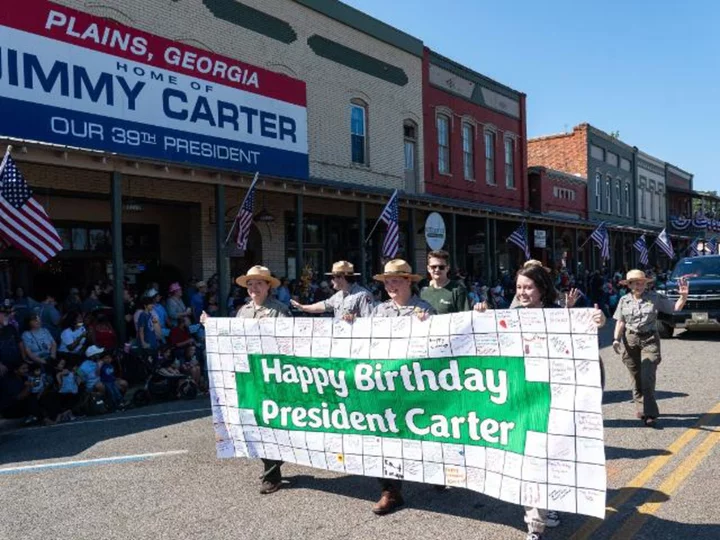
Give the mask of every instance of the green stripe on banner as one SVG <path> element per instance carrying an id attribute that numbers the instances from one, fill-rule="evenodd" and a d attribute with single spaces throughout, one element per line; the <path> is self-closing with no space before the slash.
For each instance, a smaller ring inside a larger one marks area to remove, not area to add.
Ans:
<path id="1" fill-rule="evenodd" d="M 249 354 L 250 373 L 236 373 L 239 408 L 253 409 L 259 426 L 280 429 L 379 436 L 493 447 L 523 454 L 527 431 L 547 433 L 550 410 L 550 384 L 546 382 L 527 382 L 523 357 L 484 357 L 472 356 L 441 358 L 384 360 L 380 361 L 339 358 L 310 358 L 281 355 Z"/>

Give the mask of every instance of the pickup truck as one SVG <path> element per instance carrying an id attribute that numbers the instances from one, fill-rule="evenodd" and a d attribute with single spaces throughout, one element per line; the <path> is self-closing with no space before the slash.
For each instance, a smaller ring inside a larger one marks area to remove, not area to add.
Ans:
<path id="1" fill-rule="evenodd" d="M 679 296 L 677 289 L 677 279 L 684 277 L 688 280 L 689 288 L 689 296 L 683 310 L 676 312 L 671 315 L 661 315 L 658 320 L 658 330 L 661 338 L 671 338 L 676 328 L 684 328 L 690 330 L 720 330 L 720 255 L 707 255 L 705 256 L 687 257 L 680 260 L 676 265 L 667 282 L 657 286 L 658 292 L 674 302 Z"/>

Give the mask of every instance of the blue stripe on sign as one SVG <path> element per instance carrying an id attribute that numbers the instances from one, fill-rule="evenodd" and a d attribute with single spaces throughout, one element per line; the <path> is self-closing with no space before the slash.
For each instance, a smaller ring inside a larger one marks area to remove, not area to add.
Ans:
<path id="1" fill-rule="evenodd" d="M 51 463 L 5 468 L 0 468 L 0 475 L 17 474 L 28 472 L 35 472 L 50 469 L 59 469 L 99 465 L 114 463 L 121 463 L 142 461 L 161 456 L 168 455 L 186 454 L 188 450 L 179 450 L 177 451 L 161 452 L 153 453 L 92 459 Z"/>
<path id="2" fill-rule="evenodd" d="M 309 175 L 308 154 L 273 148 L 226 139 L 128 121 L 12 99 L 0 97 L 1 134 L 6 136 L 117 153 L 127 156 L 231 170 L 237 172 L 258 172 L 262 175 L 307 179 Z M 147 142 L 153 138 L 155 143 Z"/>

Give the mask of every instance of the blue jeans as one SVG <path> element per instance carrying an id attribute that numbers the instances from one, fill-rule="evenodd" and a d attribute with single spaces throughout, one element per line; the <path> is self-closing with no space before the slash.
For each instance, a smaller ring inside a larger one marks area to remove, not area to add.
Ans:
<path id="1" fill-rule="evenodd" d="M 123 397 L 119 389 L 114 381 L 112 382 L 104 383 L 106 390 L 106 394 L 109 401 L 113 409 L 118 407 L 121 402 L 123 401 Z"/>

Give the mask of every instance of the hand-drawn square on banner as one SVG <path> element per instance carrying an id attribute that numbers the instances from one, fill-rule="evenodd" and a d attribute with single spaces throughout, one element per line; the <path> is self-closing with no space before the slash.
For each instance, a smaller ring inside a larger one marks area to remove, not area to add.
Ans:
<path id="1" fill-rule="evenodd" d="M 222 371 L 222 366 L 221 361 L 219 353 L 209 353 L 206 355 L 207 359 L 207 367 L 208 371 Z"/>
<path id="2" fill-rule="evenodd" d="M 264 443 L 263 446 L 265 454 L 266 459 L 276 460 L 280 460 L 282 458 L 279 446 L 276 444 L 268 443 Z"/>
<path id="3" fill-rule="evenodd" d="M 547 330 L 543 310 L 539 309 L 522 309 L 518 311 L 521 330 L 524 333 L 540 333 L 545 334 Z"/>
<path id="4" fill-rule="evenodd" d="M 463 335 L 472 334 L 473 332 L 472 312 L 468 311 L 464 312 L 460 312 L 451 314 L 450 323 L 450 333 L 453 335 Z"/>
<path id="5" fill-rule="evenodd" d="M 230 372 L 234 370 L 234 363 L 233 354 L 232 353 L 228 354 L 220 354 L 221 368 L 222 372 Z"/>
<path id="6" fill-rule="evenodd" d="M 311 466 L 311 461 L 309 451 L 305 448 L 294 447 L 293 449 L 295 456 L 295 463 L 306 466 Z"/>
<path id="7" fill-rule="evenodd" d="M 214 318 L 217 322 L 217 332 L 218 336 L 230 336 L 230 323 L 231 319 L 227 318 Z"/>
<path id="8" fill-rule="evenodd" d="M 303 337 L 308 338 L 312 337 L 313 333 L 313 319 L 304 317 L 296 318 L 294 320 L 295 323 L 293 336 L 297 337 Z"/>
<path id="9" fill-rule="evenodd" d="M 223 376 L 223 388 L 228 389 L 236 390 L 236 383 L 235 374 L 233 368 L 234 368 L 233 357 L 229 355 L 231 370 L 222 372 Z"/>
<path id="10" fill-rule="evenodd" d="M 409 340 L 407 358 L 428 358 L 428 341 L 426 337 L 419 337 L 421 338 L 414 337 Z"/>
<path id="11" fill-rule="evenodd" d="M 333 325 L 333 319 L 323 317 L 321 318 L 313 318 L 313 337 L 315 338 L 320 337 L 324 338 L 328 338 L 332 337 Z"/>
<path id="12" fill-rule="evenodd" d="M 381 456 L 364 454 L 363 459 L 363 463 L 364 473 L 366 476 L 383 477 L 383 459 Z"/>
<path id="13" fill-rule="evenodd" d="M 257 426 L 257 420 L 255 416 L 255 413 L 253 409 L 248 409 L 242 408 L 244 409 L 239 409 L 239 413 L 241 424 L 249 426 Z"/>
<path id="14" fill-rule="evenodd" d="M 363 475 L 364 473 L 363 460 L 363 456 L 359 454 L 352 454 L 344 453 L 345 467 L 346 473 L 350 474 Z"/>
<path id="15" fill-rule="evenodd" d="M 374 317 L 371 319 L 372 323 L 372 339 L 381 338 L 390 338 L 392 334 L 392 327 L 388 318 L 382 317 Z"/>
<path id="16" fill-rule="evenodd" d="M 277 443 L 274 433 L 274 429 L 260 426 L 262 427 L 258 427 L 260 434 L 262 442 L 269 443 Z"/>
<path id="17" fill-rule="evenodd" d="M 370 338 L 372 334 L 372 318 L 358 318 L 353 321 L 352 326 L 352 338 Z"/>
<path id="18" fill-rule="evenodd" d="M 232 389 L 224 389 L 226 400 L 226 405 L 229 407 L 237 408 L 239 404 L 239 400 L 237 391 L 236 387 Z M 230 374 L 233 375 L 234 379 L 234 374 Z"/>
<path id="19" fill-rule="evenodd" d="M 449 486 L 466 488 L 466 467 L 459 465 L 455 465 L 445 464 L 444 472 L 445 476 L 445 484 Z"/>
<path id="20" fill-rule="evenodd" d="M 401 480 L 404 476 L 403 461 L 401 458 L 395 458 L 383 457 L 383 477 L 397 479 Z"/>
<path id="21" fill-rule="evenodd" d="M 548 358 L 548 339 L 546 334 L 530 334 L 522 333 L 523 350 L 525 357 L 535 357 Z"/>
<path id="22" fill-rule="evenodd" d="M 243 354 L 247 353 L 246 337 L 242 336 L 231 336 L 232 352 L 235 354 Z"/>
<path id="23" fill-rule="evenodd" d="M 345 454 L 357 454 L 359 455 L 363 453 L 363 443 L 362 436 L 358 435 L 350 434 L 343 434 L 343 448 Z"/>
<path id="24" fill-rule="evenodd" d="M 577 437 L 576 441 L 577 451 L 577 460 L 581 462 L 603 465 L 606 463 L 604 441 L 601 439 L 593 439 L 581 437 Z"/>
<path id="25" fill-rule="evenodd" d="M 474 336 L 477 353 L 478 356 L 500 356 L 500 345 L 497 333 L 492 333 L 490 334 L 475 334 Z"/>
<path id="26" fill-rule="evenodd" d="M 451 335 L 451 350 L 453 356 L 475 356 L 477 352 L 475 344 L 475 336 L 469 332 L 468 334 Z"/>
<path id="27" fill-rule="evenodd" d="M 370 358 L 370 338 L 353 338 L 351 341 L 351 358 L 357 360 Z"/>
<path id="28" fill-rule="evenodd" d="M 329 337 L 313 337 L 312 342 L 312 356 L 318 358 L 326 358 L 330 357 L 332 339 Z"/>
<path id="29" fill-rule="evenodd" d="M 573 335 L 572 337 L 574 356 L 576 360 L 584 359 L 598 361 L 599 359 L 599 352 L 598 339 L 596 335 Z"/>
<path id="30" fill-rule="evenodd" d="M 575 438 L 571 436 L 548 434 L 548 439 L 547 450 L 549 459 L 555 459 L 573 461 L 576 459 L 575 454 Z"/>
<path id="31" fill-rule="evenodd" d="M 521 481 L 518 479 L 503 475 L 500 494 L 500 499 L 507 502 L 515 504 L 519 504 L 520 498 Z"/>
<path id="32" fill-rule="evenodd" d="M 502 485 L 502 474 L 496 472 L 486 471 L 485 480 L 484 493 L 489 496 L 498 499 L 500 498 L 501 489 Z"/>
<path id="33" fill-rule="evenodd" d="M 423 464 L 423 468 L 424 482 L 432 484 L 445 485 L 444 464 L 441 463 L 424 461 Z"/>
<path id="34" fill-rule="evenodd" d="M 403 459 L 404 476 L 404 480 L 418 482 L 422 483 L 424 480 L 424 474 L 423 463 L 422 461 Z"/>
<path id="35" fill-rule="evenodd" d="M 423 459 L 422 445 L 421 441 L 409 439 L 402 439 L 402 454 L 405 459 L 420 461 Z"/>
<path id="36" fill-rule="evenodd" d="M 526 436 L 524 455 L 529 456 L 543 458 L 547 458 L 547 450 L 548 442 L 546 433 L 531 431 L 527 431 Z"/>
<path id="37" fill-rule="evenodd" d="M 290 446 L 282 446 L 281 444 L 280 448 L 281 456 L 281 460 L 287 462 L 295 462 L 295 454 L 294 449 Z"/>
<path id="38" fill-rule="evenodd" d="M 280 350 L 279 351 L 279 346 L 276 338 L 272 336 L 262 336 L 261 339 L 261 343 L 263 354 L 279 354 Z"/>
<path id="39" fill-rule="evenodd" d="M 346 321 L 342 319 L 338 318 L 333 320 L 332 331 L 332 338 L 350 338 L 352 335 L 352 323 Z"/>
<path id="40" fill-rule="evenodd" d="M 422 320 L 417 317 L 411 317 L 412 324 L 411 333 L 411 337 L 427 337 L 430 333 L 431 319 L 429 318 Z"/>
<path id="41" fill-rule="evenodd" d="M 334 358 L 351 358 L 351 338 L 333 338 L 331 342 L 331 356 Z"/>
<path id="42" fill-rule="evenodd" d="M 326 458 L 328 466 L 328 470 L 336 472 L 345 473 L 345 456 L 341 453 L 334 453 L 326 452 Z"/>
<path id="43" fill-rule="evenodd" d="M 243 434 L 245 441 L 250 442 L 262 442 L 262 440 L 259 428 L 257 426 L 243 425 Z"/>
<path id="44" fill-rule="evenodd" d="M 218 319 L 213 317 L 208 317 L 204 325 L 206 337 L 217 337 L 217 323 Z"/>
<path id="45" fill-rule="evenodd" d="M 390 340 L 389 355 L 390 358 L 397 358 L 399 359 L 404 358 L 407 356 L 409 345 L 409 338 L 395 338 Z"/>
<path id="46" fill-rule="evenodd" d="M 525 379 L 529 382 L 549 382 L 550 377 L 549 366 L 549 360 L 546 358 L 524 358 L 525 370 Z"/>
<path id="47" fill-rule="evenodd" d="M 325 452 L 330 453 L 343 453 L 343 439 L 342 434 L 330 433 L 324 433 L 324 448 Z"/>
<path id="48" fill-rule="evenodd" d="M 465 448 L 463 444 L 441 443 L 443 452 L 443 460 L 446 464 L 457 465 L 465 465 Z"/>
<path id="49" fill-rule="evenodd" d="M 228 407 L 226 420 L 225 420 L 227 424 L 239 426 L 241 424 L 239 414 L 239 409 L 235 406 Z"/>
<path id="50" fill-rule="evenodd" d="M 408 317 L 397 317 L 391 319 L 392 337 L 395 338 L 409 338 L 411 333 L 412 320 Z"/>
<path id="51" fill-rule="evenodd" d="M 573 348 L 571 334 L 560 334 L 554 333 L 552 334 L 548 334 L 548 342 L 549 356 L 556 358 L 563 358 L 568 359 L 573 357 Z"/>
<path id="52" fill-rule="evenodd" d="M 569 360 L 550 358 L 550 381 L 553 383 L 575 384 L 575 375 L 574 360 Z"/>
<path id="53" fill-rule="evenodd" d="M 371 338 L 370 353 L 370 359 L 377 359 L 381 360 L 390 358 L 389 355 L 390 339 L 378 338 Z"/>
<path id="54" fill-rule="evenodd" d="M 382 456 L 382 440 L 380 437 L 368 436 L 362 436 L 363 440 L 363 455 Z"/>
<path id="55" fill-rule="evenodd" d="M 491 310 L 484 312 L 472 311 L 472 324 L 474 333 L 479 334 L 493 333 L 497 332 L 497 324 L 495 310 Z"/>
<path id="56" fill-rule="evenodd" d="M 272 318 L 268 317 L 268 318 L 259 319 L 259 323 L 258 323 L 261 336 L 275 336 L 275 326 L 276 318 Z"/>
<path id="57" fill-rule="evenodd" d="M 513 452 L 507 451 L 505 457 L 503 471 L 503 475 L 512 477 L 517 479 L 521 479 L 524 456 Z"/>
<path id="58" fill-rule="evenodd" d="M 310 456 L 310 460 L 313 467 L 323 469 L 328 469 L 326 454 L 321 451 L 316 451 L 310 450 L 309 452 Z"/>
<path id="59" fill-rule="evenodd" d="M 501 356 L 523 356 L 523 348 L 522 337 L 520 333 L 503 333 L 498 334 Z"/>
<path id="60" fill-rule="evenodd" d="M 312 338 L 308 337 L 295 337 L 293 345 L 293 355 L 303 357 L 310 357 L 312 354 Z"/>
<path id="61" fill-rule="evenodd" d="M 443 463 L 443 455 L 441 443 L 432 441 L 422 441 L 423 461 L 428 462 L 432 462 Z"/>
<path id="62" fill-rule="evenodd" d="M 292 337 L 294 328 L 294 320 L 290 317 L 275 318 L 275 337 Z"/>
<path id="63" fill-rule="evenodd" d="M 244 319 L 245 333 L 246 337 L 255 336 L 261 336 L 260 332 L 259 319 L 251 319 L 247 318 L 249 319 Z"/>
<path id="64" fill-rule="evenodd" d="M 429 357 L 433 358 L 440 357 L 448 357 L 452 355 L 449 336 L 432 336 L 428 338 L 428 349 Z"/>
<path id="65" fill-rule="evenodd" d="M 208 353 L 219 353 L 218 337 L 206 337 L 205 341 L 206 351 Z"/>
<path id="66" fill-rule="evenodd" d="M 575 401 L 575 393 L 576 389 L 575 385 L 554 383 L 550 385 L 551 391 L 551 407 L 557 409 L 573 410 Z"/>
<path id="67" fill-rule="evenodd" d="M 569 310 L 571 322 L 571 332 L 574 334 L 597 334 L 597 326 L 593 319 L 593 314 L 594 310 L 590 308 L 577 308 Z"/>
<path id="68" fill-rule="evenodd" d="M 430 336 L 448 336 L 450 333 L 450 314 L 444 315 L 436 315 L 430 318 Z"/>
<path id="69" fill-rule="evenodd" d="M 249 456 L 248 449 L 246 443 L 243 441 L 234 440 L 233 443 L 235 450 L 235 457 L 248 458 Z"/>
<path id="70" fill-rule="evenodd" d="M 548 509 L 562 512 L 575 513 L 576 511 L 576 488 L 550 484 L 548 486 Z"/>
<path id="71" fill-rule="evenodd" d="M 606 490 L 606 474 L 605 467 L 602 465 L 579 463 L 577 465 L 577 487 L 600 490 Z"/>
<path id="72" fill-rule="evenodd" d="M 469 467 L 482 468 L 483 470 L 486 466 L 486 451 L 485 447 L 472 445 L 465 445 L 464 449 L 466 465 Z"/>
<path id="73" fill-rule="evenodd" d="M 249 336 L 246 338 L 246 342 L 248 354 L 262 354 L 261 336 Z"/>
<path id="74" fill-rule="evenodd" d="M 522 471 L 522 480 L 534 482 L 547 482 L 547 459 L 524 456 Z"/>
<path id="75" fill-rule="evenodd" d="M 520 504 L 524 506 L 543 508 L 547 508 L 547 484 L 545 483 L 523 481 L 521 485 L 521 499 Z"/>
<path id="76" fill-rule="evenodd" d="M 575 362 L 576 380 L 578 385 L 600 387 L 601 385 L 600 364 L 598 361 L 590 360 L 576 360 Z"/>
<path id="77" fill-rule="evenodd" d="M 306 432 L 300 431 L 290 431 L 289 433 L 291 442 L 293 447 L 298 448 L 306 449 L 307 447 L 306 436 Z"/>
<path id="78" fill-rule="evenodd" d="M 501 333 L 506 332 L 521 332 L 519 317 L 519 310 L 513 309 L 506 309 L 504 310 L 496 310 L 497 332 Z"/>
<path id="79" fill-rule="evenodd" d="M 582 513 L 604 519 L 606 511 L 606 491 L 591 490 L 582 488 L 577 488 L 577 510 Z"/>
<path id="80" fill-rule="evenodd" d="M 402 439 L 389 438 L 382 438 L 382 453 L 384 457 L 403 458 L 402 449 Z"/>
<path id="81" fill-rule="evenodd" d="M 286 355 L 294 355 L 293 341 L 292 337 L 277 337 L 277 343 L 279 351 L 279 354 Z"/>
<path id="82" fill-rule="evenodd" d="M 602 413 L 602 400 L 603 392 L 600 387 L 577 387 L 575 399 L 575 410 L 581 412 L 591 412 Z"/>
<path id="83" fill-rule="evenodd" d="M 557 460 L 548 460 L 548 483 L 575 487 L 576 473 L 575 462 L 571 461 Z"/>
<path id="84" fill-rule="evenodd" d="M 264 458 L 265 456 L 264 450 L 263 443 L 258 441 L 250 441 L 246 440 L 245 442 L 248 452 L 248 457 L 253 458 Z"/>
<path id="85" fill-rule="evenodd" d="M 502 473 L 504 468 L 505 455 L 506 451 L 495 448 L 486 448 L 486 469 L 491 472 Z"/>
<path id="86" fill-rule="evenodd" d="M 293 446 L 290 438 L 289 430 L 285 430 L 275 429 L 274 432 L 275 438 L 277 442 L 280 446 Z"/>
<path id="87" fill-rule="evenodd" d="M 234 317 L 230 319 L 230 336 L 244 336 L 245 332 L 244 319 L 242 318 Z"/>
<path id="88" fill-rule="evenodd" d="M 484 492 L 485 476 L 486 472 L 484 468 L 466 467 L 466 484 L 468 489 L 479 492 Z"/>
<path id="89" fill-rule="evenodd" d="M 548 424 L 548 433 L 556 435 L 575 435 L 575 419 L 574 412 L 560 409 L 551 409 Z"/>
<path id="90" fill-rule="evenodd" d="M 603 439 L 603 422 L 602 415 L 598 413 L 582 412 L 575 412 L 575 421 L 578 436 L 599 439 Z"/>
<path id="91" fill-rule="evenodd" d="M 571 330 L 569 309 L 562 309 L 552 308 L 550 309 L 544 309 L 544 315 L 547 327 L 548 330 L 557 333 L 564 333 L 569 334 Z"/>
<path id="92" fill-rule="evenodd" d="M 306 432 L 306 441 L 308 450 L 313 451 L 320 452 L 324 452 L 325 448 L 324 441 L 324 433 L 312 432 Z"/>

